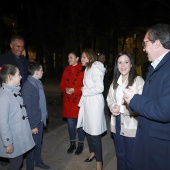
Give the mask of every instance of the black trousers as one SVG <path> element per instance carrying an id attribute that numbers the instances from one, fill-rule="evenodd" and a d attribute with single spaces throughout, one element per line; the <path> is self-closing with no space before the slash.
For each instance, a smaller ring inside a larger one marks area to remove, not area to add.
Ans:
<path id="1" fill-rule="evenodd" d="M 20 170 L 22 163 L 23 159 L 23 155 L 20 155 L 20 156 L 13 158 L 9 158 L 9 162 L 10 162 L 8 169 L 9 170 Z"/>
<path id="2" fill-rule="evenodd" d="M 90 154 L 92 152 L 96 153 L 95 154 L 95 158 L 97 162 L 102 162 L 103 158 L 102 160 L 102 146 L 101 139 L 101 135 L 94 136 L 86 133 L 87 140 L 88 142 Z"/>

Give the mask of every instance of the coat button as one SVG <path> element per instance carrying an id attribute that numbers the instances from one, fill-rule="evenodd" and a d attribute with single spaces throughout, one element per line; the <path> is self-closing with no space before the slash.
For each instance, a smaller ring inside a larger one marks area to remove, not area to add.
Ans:
<path id="1" fill-rule="evenodd" d="M 141 128 L 141 125 L 138 125 L 138 128 Z"/>
<path id="2" fill-rule="evenodd" d="M 5 140 L 9 141 L 11 139 L 8 138 Z"/>
<path id="3" fill-rule="evenodd" d="M 121 123 L 122 126 L 125 124 Z"/>
<path id="4" fill-rule="evenodd" d="M 123 131 L 121 134 L 124 135 Z"/>

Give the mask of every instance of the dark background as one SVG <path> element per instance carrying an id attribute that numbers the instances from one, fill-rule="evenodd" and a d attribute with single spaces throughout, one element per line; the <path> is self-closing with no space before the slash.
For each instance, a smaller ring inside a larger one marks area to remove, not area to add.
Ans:
<path id="1" fill-rule="evenodd" d="M 28 53 L 28 47 L 36 53 L 37 60 L 42 62 L 43 58 L 46 58 L 46 64 L 51 69 L 50 72 L 55 71 L 50 66 L 53 61 L 53 53 L 55 53 L 57 62 L 56 63 L 57 68 L 64 67 L 67 63 L 67 56 L 70 51 L 77 51 L 81 52 L 82 49 L 87 48 L 92 48 L 97 52 L 104 52 L 108 57 L 111 53 L 114 58 L 118 51 L 118 40 L 121 36 L 125 41 L 127 36 L 133 36 L 136 30 L 137 29 L 144 33 L 147 27 L 159 23 L 170 23 L 170 17 L 169 12 L 170 8 L 170 4 L 169 0 L 144 0 L 140 1 L 136 0 L 18 0 L 12 1 L 7 0 L 5 1 L 1 1 L 0 6 L 0 53 L 6 52 L 9 48 L 9 41 L 12 35 L 19 34 L 25 38 L 26 46 L 26 57 L 29 58 Z M 124 48 L 124 42 L 122 45 L 122 51 Z"/>

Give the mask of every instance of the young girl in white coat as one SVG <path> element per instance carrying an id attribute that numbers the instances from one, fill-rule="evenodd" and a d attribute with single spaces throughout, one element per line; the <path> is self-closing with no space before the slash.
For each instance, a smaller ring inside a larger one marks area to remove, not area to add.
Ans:
<path id="1" fill-rule="evenodd" d="M 91 162 L 95 157 L 96 161 L 96 168 L 97 170 L 101 170 L 102 168 L 102 151 L 101 134 L 105 132 L 106 130 L 106 123 L 104 109 L 104 101 L 103 92 L 104 88 L 103 81 L 105 70 L 104 66 L 101 62 L 97 61 L 97 56 L 93 50 L 91 49 L 85 49 L 82 53 L 81 58 L 81 62 L 83 66 L 86 66 L 86 68 L 83 81 L 82 96 L 79 103 L 80 108 L 79 113 L 77 128 L 83 127 L 83 129 L 86 133 L 86 135 L 89 147 L 90 152 L 90 156 L 84 161 L 87 162 Z"/>
<path id="2" fill-rule="evenodd" d="M 111 117 L 111 131 L 113 134 L 117 158 L 117 170 L 132 170 L 132 155 L 134 143 L 137 127 L 137 114 L 135 113 L 130 113 L 129 110 L 128 105 L 124 102 L 123 95 L 123 89 L 127 88 L 128 86 L 132 86 L 136 89 L 139 94 L 141 94 L 143 89 L 144 81 L 141 77 L 136 75 L 135 66 L 133 60 L 130 54 L 125 52 L 120 52 L 122 53 L 119 53 L 115 61 L 114 73 L 113 82 L 110 87 L 107 99 L 108 106 L 112 114 Z"/>
<path id="3" fill-rule="evenodd" d="M 9 158 L 9 162 L 10 162 L 8 169 L 9 170 L 19 170 L 21 166 L 23 157 L 22 155 L 29 150 L 34 147 L 35 144 L 32 135 L 25 108 L 22 97 L 20 93 L 20 83 L 21 77 L 19 71 L 19 70 L 16 66 L 10 65 L 4 65 L 1 70 L 0 72 L 0 76 L 2 80 L 2 86 L 0 89 L 0 106 L 1 110 L 0 117 L 0 157 Z"/>

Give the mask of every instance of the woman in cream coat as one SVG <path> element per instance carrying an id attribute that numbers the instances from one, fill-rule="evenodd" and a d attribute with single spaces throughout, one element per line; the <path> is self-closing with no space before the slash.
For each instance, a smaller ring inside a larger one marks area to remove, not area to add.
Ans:
<path id="1" fill-rule="evenodd" d="M 144 80 L 139 76 L 137 76 L 133 60 L 130 54 L 125 52 L 120 52 L 118 56 L 115 61 L 114 74 L 113 82 L 110 87 L 107 99 L 108 106 L 112 114 L 111 117 L 111 132 L 113 132 L 113 135 L 115 146 L 117 158 L 117 170 L 131 170 L 132 156 L 134 141 L 136 133 L 137 127 L 137 114 L 129 111 L 128 105 L 124 102 L 123 95 L 123 89 L 128 88 L 128 86 L 133 86 L 137 91 L 137 93 L 141 94 L 144 83 Z"/>
<path id="2" fill-rule="evenodd" d="M 104 66 L 101 62 L 97 61 L 97 57 L 93 50 L 89 49 L 85 49 L 87 50 L 84 50 L 81 57 L 81 61 L 83 66 L 86 66 L 86 68 L 83 81 L 82 96 L 79 103 L 79 108 L 80 106 L 78 121 L 77 128 L 83 127 L 83 129 L 86 133 L 86 135 L 88 142 L 90 152 L 90 156 L 84 161 L 86 162 L 90 162 L 95 158 L 97 163 L 96 164 L 96 168 L 97 170 L 101 170 L 102 168 L 102 149 L 101 138 L 101 134 L 106 131 L 106 123 L 104 111 L 104 100 L 103 95 L 102 93 L 104 89 L 103 80 L 105 72 L 105 70 Z"/>

